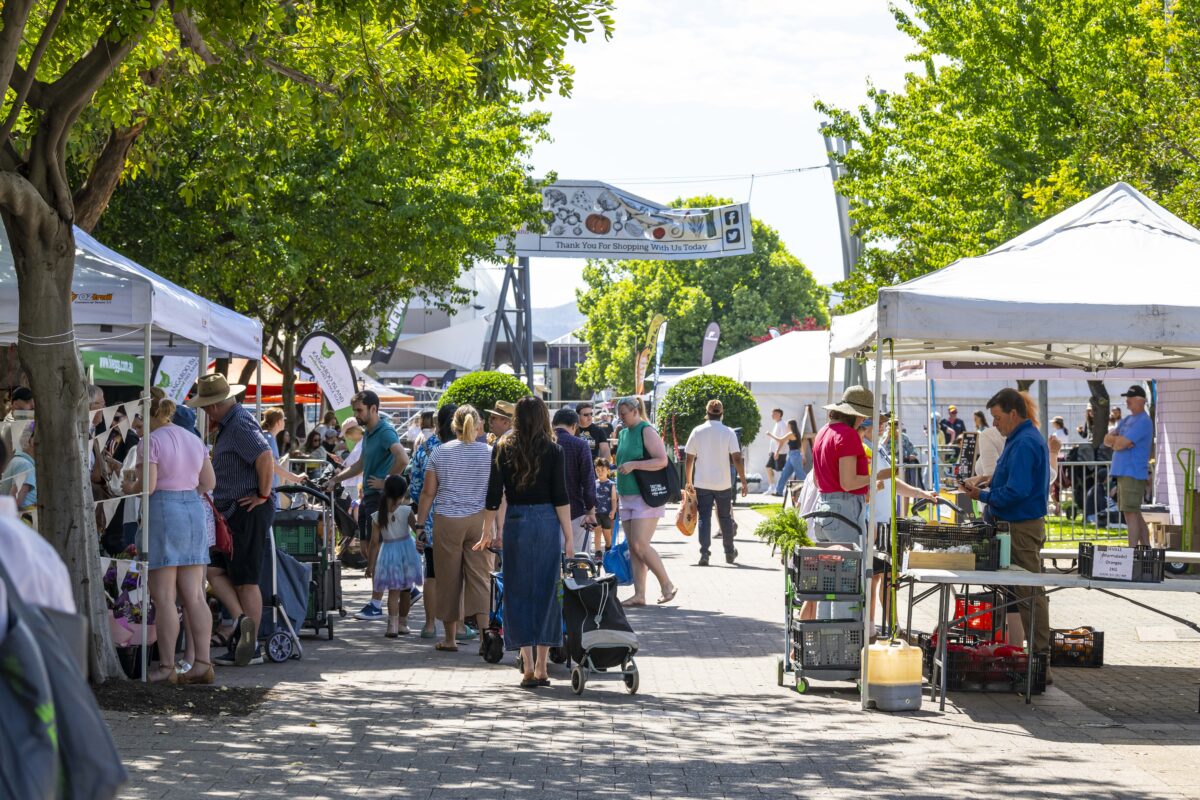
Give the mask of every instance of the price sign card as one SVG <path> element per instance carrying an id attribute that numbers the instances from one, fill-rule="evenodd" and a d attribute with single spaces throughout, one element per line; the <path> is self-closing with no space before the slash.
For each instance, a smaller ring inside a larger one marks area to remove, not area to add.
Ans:
<path id="1" fill-rule="evenodd" d="M 1092 578 L 1129 581 L 1133 580 L 1134 557 L 1135 549 L 1128 547 L 1097 545 L 1094 551 L 1092 570 Z"/>

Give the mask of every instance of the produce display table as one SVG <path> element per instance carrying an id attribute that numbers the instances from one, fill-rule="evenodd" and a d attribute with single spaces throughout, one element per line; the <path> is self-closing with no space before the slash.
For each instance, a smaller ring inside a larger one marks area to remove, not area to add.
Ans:
<path id="1" fill-rule="evenodd" d="M 931 584 L 938 595 L 938 639 L 931 679 L 931 699 L 939 699 L 939 710 L 944 710 L 947 680 L 945 666 L 949 629 L 979 615 L 1014 606 L 1021 600 L 1012 600 L 983 611 L 952 618 L 951 603 L 954 585 L 981 586 L 992 588 L 1029 587 L 1045 587 L 1048 594 L 1064 589 L 1077 588 L 1096 590 L 1127 601 L 1200 631 L 1200 625 L 1177 617 L 1119 594 L 1113 590 L 1200 593 L 1200 579 L 1169 578 L 1159 583 L 1127 582 L 1086 578 L 1076 574 L 1048 573 L 1031 573 L 1016 566 L 994 571 L 930 569 L 912 569 L 901 573 L 901 580 L 909 582 L 909 630 L 910 634 L 914 584 Z M 1026 704 L 1031 703 L 1033 659 L 1029 658 L 1025 687 Z M 1025 633 L 1030 642 L 1034 638 L 1032 618 L 1031 629 Z M 916 598 L 922 599 L 928 592 Z"/>

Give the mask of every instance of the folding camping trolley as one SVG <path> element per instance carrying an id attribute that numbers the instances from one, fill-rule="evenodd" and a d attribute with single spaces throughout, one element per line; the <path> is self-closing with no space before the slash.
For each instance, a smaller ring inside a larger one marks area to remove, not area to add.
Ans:
<path id="1" fill-rule="evenodd" d="M 834 547 L 796 547 L 788 557 L 785 572 L 785 605 L 784 652 L 777 662 L 777 683 L 783 687 L 787 675 L 794 676 L 794 688 L 799 694 L 810 690 L 810 679 L 825 681 L 859 681 L 865 628 L 864 613 L 866 602 L 861 551 Z M 802 610 L 807 601 L 831 606 L 822 618 L 808 620 L 802 619 Z M 816 511 L 804 516 L 836 518 L 862 534 L 859 523 L 836 513 Z"/>
<path id="2" fill-rule="evenodd" d="M 345 617 L 346 612 L 342 605 L 341 566 L 336 553 L 335 530 L 335 500 L 309 484 L 279 486 L 276 491 L 291 500 L 288 508 L 277 511 L 273 525 L 275 546 L 298 561 L 312 564 L 312 575 L 308 591 L 307 608 L 302 628 L 310 628 L 317 634 L 324 628 L 328 639 L 333 639 L 335 613 Z"/>

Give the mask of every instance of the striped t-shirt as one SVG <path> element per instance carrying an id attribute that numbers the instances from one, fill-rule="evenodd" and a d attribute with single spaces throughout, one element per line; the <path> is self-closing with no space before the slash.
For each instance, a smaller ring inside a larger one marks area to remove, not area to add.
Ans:
<path id="1" fill-rule="evenodd" d="M 437 475 L 438 489 L 435 499 L 436 513 L 448 517 L 463 517 L 470 516 L 484 509 L 491 464 L 490 450 L 486 443 L 455 440 L 443 444 L 433 451 L 428 467 Z"/>

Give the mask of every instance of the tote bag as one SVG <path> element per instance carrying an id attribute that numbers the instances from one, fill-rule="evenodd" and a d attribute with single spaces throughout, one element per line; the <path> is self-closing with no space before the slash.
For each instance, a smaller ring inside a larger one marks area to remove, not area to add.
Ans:
<path id="1" fill-rule="evenodd" d="M 610 550 L 603 557 L 604 570 L 615 576 L 619 585 L 627 586 L 632 584 L 632 566 L 628 542 L 620 526 L 619 518 L 614 521 L 614 543 Z"/>
<path id="2" fill-rule="evenodd" d="M 676 463 L 668 453 L 668 462 L 667 466 L 658 470 L 634 470 L 633 474 L 638 485 L 640 495 L 648 506 L 654 508 L 660 507 L 669 502 L 679 502 L 682 498 L 682 487 Z M 646 451 L 644 434 L 645 428 L 643 428 L 643 455 Z"/>

